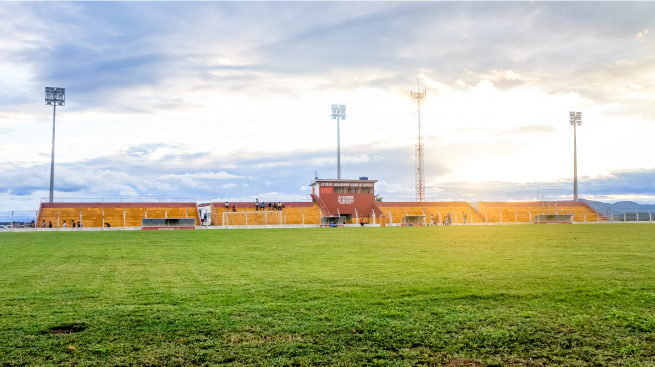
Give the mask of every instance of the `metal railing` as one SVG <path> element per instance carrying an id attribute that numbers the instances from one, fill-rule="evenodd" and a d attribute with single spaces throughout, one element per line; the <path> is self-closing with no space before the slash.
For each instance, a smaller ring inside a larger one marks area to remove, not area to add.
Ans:
<path id="1" fill-rule="evenodd" d="M 26 228 L 34 227 L 37 216 L 37 211 L 0 211 L 0 225 L 12 228 Z"/>
<path id="2" fill-rule="evenodd" d="M 470 199 L 454 199 L 450 198 L 450 199 L 431 198 L 429 199 L 425 199 L 422 201 L 423 203 L 438 202 L 469 202 Z M 384 196 L 382 202 L 413 202 L 420 203 L 415 199 L 417 198 L 402 198 L 388 197 Z"/>
<path id="3" fill-rule="evenodd" d="M 132 197 L 110 198 L 87 198 L 66 197 L 62 198 L 54 198 L 53 203 L 133 203 L 146 202 L 144 203 L 153 202 L 196 202 L 196 198 L 164 198 L 142 197 Z M 49 198 L 41 198 L 41 203 L 49 203 Z"/>
<path id="4" fill-rule="evenodd" d="M 311 194 L 312 202 L 314 199 L 318 203 L 319 207 L 322 212 L 322 216 L 332 216 L 332 215 L 327 207 L 319 196 L 314 194 Z"/>
<path id="5" fill-rule="evenodd" d="M 305 198 L 291 197 L 269 197 L 247 198 L 217 198 L 211 199 L 211 202 L 220 203 L 220 202 L 225 203 L 226 201 L 230 203 L 255 203 L 258 199 L 260 203 L 263 202 L 267 203 L 270 202 L 313 202 L 309 193 Z"/>

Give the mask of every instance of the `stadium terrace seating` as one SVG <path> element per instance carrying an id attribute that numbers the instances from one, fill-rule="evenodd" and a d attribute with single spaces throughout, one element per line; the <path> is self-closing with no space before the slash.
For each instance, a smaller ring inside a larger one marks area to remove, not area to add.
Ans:
<path id="1" fill-rule="evenodd" d="M 486 214 L 489 222 L 498 222 L 507 223 L 521 222 L 525 223 L 533 221 L 536 215 L 541 214 L 573 214 L 573 222 L 589 222 L 606 221 L 605 216 L 597 212 L 583 202 L 564 201 L 554 202 L 538 202 L 479 202 L 479 213 L 484 216 Z"/>
<path id="2" fill-rule="evenodd" d="M 485 218 L 472 206 L 467 202 L 425 202 L 421 203 L 415 202 L 380 202 L 379 205 L 386 218 L 386 223 L 401 223 L 403 217 L 407 215 L 425 215 L 426 224 L 430 222 L 430 217 L 433 216 L 435 222 L 443 222 L 448 214 L 452 214 L 452 223 L 463 223 L 463 218 L 462 213 L 466 213 L 467 217 L 467 224 L 485 222 Z"/>
<path id="3" fill-rule="evenodd" d="M 37 226 L 41 227 L 44 219 L 46 223 L 52 222 L 53 228 L 62 228 L 64 221 L 70 229 L 73 219 L 77 223 L 82 220 L 83 227 L 104 227 L 106 222 L 112 227 L 140 227 L 144 218 L 196 218 L 196 225 L 200 225 L 200 221 L 197 204 L 193 202 L 166 202 L 164 203 L 41 203 L 37 220 Z"/>
<path id="4" fill-rule="evenodd" d="M 255 203 L 230 203 L 230 209 L 225 208 L 225 204 L 220 202 L 212 202 L 211 207 L 212 225 L 246 225 L 246 217 L 245 213 L 247 213 L 247 225 L 268 225 L 291 224 L 303 224 L 303 215 L 304 217 L 304 224 L 320 224 L 321 218 L 321 213 L 317 204 L 309 202 L 282 202 L 285 208 L 281 211 L 269 210 L 267 205 L 265 212 L 255 210 Z M 232 214 L 234 205 L 236 208 L 236 213 Z M 226 215 L 223 214 L 224 212 L 231 213 Z M 225 217 L 226 224 L 223 223 Z"/>

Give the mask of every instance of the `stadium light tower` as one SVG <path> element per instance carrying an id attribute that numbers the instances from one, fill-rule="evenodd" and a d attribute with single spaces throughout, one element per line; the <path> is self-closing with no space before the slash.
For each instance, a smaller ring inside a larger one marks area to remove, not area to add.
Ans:
<path id="1" fill-rule="evenodd" d="M 570 111 L 570 123 L 574 128 L 574 201 L 578 202 L 578 192 L 577 171 L 577 152 L 576 131 L 576 127 L 581 125 L 581 112 L 576 112 Z"/>
<path id="2" fill-rule="evenodd" d="M 55 124 L 56 106 L 65 106 L 65 88 L 45 87 L 45 105 L 53 105 L 53 126 L 52 145 L 51 166 L 50 185 L 49 198 L 49 202 L 52 203 L 53 202 L 54 180 L 54 163 L 55 141 Z"/>
<path id="3" fill-rule="evenodd" d="M 337 141 L 338 145 L 337 148 L 337 179 L 341 179 L 340 153 L 340 119 L 346 120 L 346 105 L 342 105 L 332 104 L 331 107 L 332 113 L 331 115 L 332 119 L 337 119 Z"/>

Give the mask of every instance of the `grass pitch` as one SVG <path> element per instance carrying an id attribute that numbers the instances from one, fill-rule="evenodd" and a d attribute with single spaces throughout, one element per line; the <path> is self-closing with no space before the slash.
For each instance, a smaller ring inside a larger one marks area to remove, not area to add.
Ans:
<path id="1" fill-rule="evenodd" d="M 360 365 L 427 366 L 454 365 L 465 360 L 472 365 L 560 365 L 655 366 L 655 226 L 645 224 L 591 225 L 503 226 L 238 230 L 12 233 L 0 233 L 0 365 Z"/>

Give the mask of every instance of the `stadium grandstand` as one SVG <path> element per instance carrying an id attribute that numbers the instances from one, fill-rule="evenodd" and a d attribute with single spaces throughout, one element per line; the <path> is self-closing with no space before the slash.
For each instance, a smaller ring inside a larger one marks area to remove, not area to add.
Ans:
<path id="1" fill-rule="evenodd" d="M 143 218 L 192 218 L 196 220 L 196 225 L 201 225 L 197 202 L 132 202 L 128 203 L 114 202 L 57 202 L 51 203 L 41 202 L 36 221 L 38 228 L 43 226 L 43 221 L 49 227 L 52 222 L 52 228 L 62 228 L 65 222 L 68 228 L 72 227 L 73 221 L 77 224 L 81 222 L 83 227 L 141 227 Z"/>
<path id="2" fill-rule="evenodd" d="M 317 203 L 309 202 L 281 202 L 281 208 L 275 210 L 266 203 L 264 208 L 257 208 L 257 203 L 253 202 L 244 202 L 232 203 L 228 202 L 213 202 L 210 204 L 211 218 L 211 225 L 218 226 L 273 225 L 315 225 L 320 224 L 322 215 Z M 275 202 L 277 206 L 280 202 Z"/>
<path id="3" fill-rule="evenodd" d="M 213 200 L 209 203 L 198 204 L 194 199 L 155 199 L 149 198 L 87 199 L 77 202 L 61 199 L 57 202 L 42 202 L 36 215 L 36 228 L 42 228 L 44 221 L 47 228 L 72 228 L 73 224 L 87 228 L 136 228 L 145 227 L 143 219 L 193 219 L 196 226 L 228 228 L 267 226 L 342 226 L 352 225 L 403 226 L 441 225 L 450 217 L 450 223 L 460 225 L 542 223 L 583 223 L 612 221 L 583 201 L 561 201 L 502 202 L 432 201 L 417 202 L 413 201 L 377 201 L 375 194 L 375 181 L 362 177 L 354 180 L 317 179 L 310 185 L 312 192 L 307 199 L 265 202 L 265 206 L 261 208 L 261 202 L 250 199 L 237 202 Z M 638 216 L 639 221 L 652 221 L 652 214 Z M 25 227 L 34 225 L 34 221 L 20 226 Z"/>
<path id="4" fill-rule="evenodd" d="M 478 202 L 478 210 L 480 214 L 486 218 L 487 222 L 498 223 L 527 223 L 534 222 L 537 215 L 559 215 L 570 214 L 572 222 L 594 222 L 607 221 L 606 217 L 584 202 L 566 201 L 536 201 L 532 202 Z"/>

